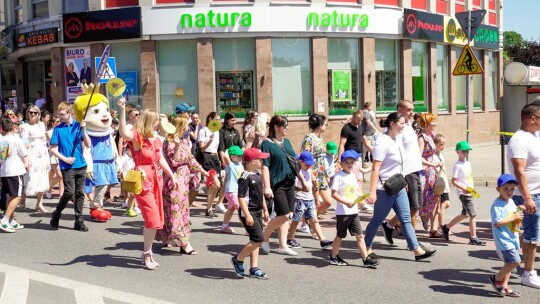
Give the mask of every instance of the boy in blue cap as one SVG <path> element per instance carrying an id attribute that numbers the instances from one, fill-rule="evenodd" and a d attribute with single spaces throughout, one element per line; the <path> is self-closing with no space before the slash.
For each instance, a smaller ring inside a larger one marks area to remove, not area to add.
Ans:
<path id="1" fill-rule="evenodd" d="M 317 210 L 313 193 L 313 172 L 311 168 L 315 163 L 314 156 L 308 151 L 303 151 L 298 157 L 301 163 L 301 169 L 299 173 L 303 175 L 307 188 L 307 192 L 305 189 L 299 178 L 296 178 L 296 186 L 295 184 L 296 197 L 295 206 L 290 227 L 289 230 L 287 244 L 290 248 L 301 248 L 301 246 L 294 238 L 297 227 L 303 216 L 312 226 L 312 228 L 320 242 L 321 248 L 325 249 L 332 246 L 332 241 L 327 240 L 323 235 L 317 217 Z"/>
<path id="2" fill-rule="evenodd" d="M 333 247 L 329 261 L 331 265 L 344 266 L 349 265 L 339 255 L 341 240 L 347 236 L 347 230 L 352 235 L 356 237 L 356 242 L 365 267 L 374 268 L 379 264 L 379 261 L 368 256 L 364 239 L 364 235 L 361 226 L 360 219 L 358 213 L 358 204 L 354 202 L 358 196 L 361 195 L 361 190 L 357 181 L 355 174 L 351 171 L 359 156 L 354 150 L 347 150 L 341 156 L 341 171 L 335 175 L 333 182 L 331 186 L 332 196 L 337 202 L 336 211 L 336 227 L 337 233 L 333 243 Z"/>
<path id="3" fill-rule="evenodd" d="M 509 288 L 508 283 L 512 270 L 516 268 L 520 263 L 519 248 L 520 248 L 518 235 L 520 223 L 523 219 L 523 209 L 518 209 L 512 198 L 519 183 L 512 174 L 502 174 L 498 179 L 496 188 L 499 193 L 499 197 L 493 203 L 491 209 L 491 219 L 493 235 L 497 251 L 502 255 L 504 265 L 496 275 L 490 276 L 489 280 L 493 288 L 499 295 L 504 296 L 519 297 L 520 293 Z"/>

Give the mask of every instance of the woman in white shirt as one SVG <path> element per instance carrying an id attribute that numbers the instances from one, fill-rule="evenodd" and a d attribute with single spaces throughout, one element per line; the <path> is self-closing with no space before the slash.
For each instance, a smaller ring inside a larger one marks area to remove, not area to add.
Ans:
<path id="1" fill-rule="evenodd" d="M 403 173 L 403 162 L 405 157 L 404 150 L 400 140 L 395 139 L 402 131 L 405 126 L 405 120 L 399 113 L 395 112 L 388 115 L 387 119 L 381 122 L 381 127 L 387 127 L 386 133 L 380 136 L 373 150 L 373 169 L 370 181 L 370 195 L 368 199 L 368 204 L 374 204 L 374 213 L 372 218 L 366 228 L 365 239 L 365 243 L 369 254 L 372 253 L 372 246 L 373 240 L 377 231 L 392 208 L 395 212 L 403 228 L 403 234 L 407 242 L 408 249 L 414 252 L 416 261 L 422 260 L 435 254 L 437 250 L 425 250 L 421 248 L 417 240 L 414 229 L 411 222 L 410 209 L 409 203 L 405 187 L 401 189 L 398 193 L 392 196 L 385 191 L 383 185 L 388 179 L 394 175 Z"/>

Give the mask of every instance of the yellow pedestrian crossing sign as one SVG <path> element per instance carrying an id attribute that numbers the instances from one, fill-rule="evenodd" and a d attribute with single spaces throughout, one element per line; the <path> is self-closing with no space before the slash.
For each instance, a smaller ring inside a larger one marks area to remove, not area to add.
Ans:
<path id="1" fill-rule="evenodd" d="M 468 44 L 466 44 L 463 49 L 461 54 L 457 62 L 452 74 L 455 76 L 467 75 L 478 74 L 483 74 L 483 69 L 481 65 L 476 57 L 474 53 Z"/>

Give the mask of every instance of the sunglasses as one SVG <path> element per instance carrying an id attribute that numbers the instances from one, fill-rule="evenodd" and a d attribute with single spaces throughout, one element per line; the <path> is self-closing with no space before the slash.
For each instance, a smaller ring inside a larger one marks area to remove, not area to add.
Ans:
<path id="1" fill-rule="evenodd" d="M 31 111 L 27 112 L 31 115 L 35 115 L 39 114 L 39 112 Z"/>

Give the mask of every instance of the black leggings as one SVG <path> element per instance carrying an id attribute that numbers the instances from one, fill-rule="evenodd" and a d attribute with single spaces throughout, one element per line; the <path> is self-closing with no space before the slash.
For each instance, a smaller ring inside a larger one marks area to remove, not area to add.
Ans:
<path id="1" fill-rule="evenodd" d="M 278 216 L 288 215 L 289 213 L 294 211 L 295 197 L 295 179 L 286 179 L 274 185 L 272 189 L 274 196 L 274 209 L 277 217 Z"/>

